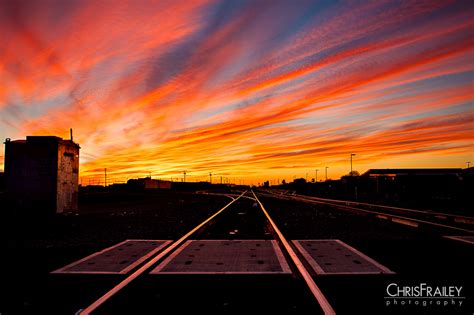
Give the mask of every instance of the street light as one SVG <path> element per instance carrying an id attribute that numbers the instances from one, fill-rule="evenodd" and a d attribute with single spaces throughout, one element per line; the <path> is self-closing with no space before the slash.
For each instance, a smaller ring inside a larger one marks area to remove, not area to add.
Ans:
<path id="1" fill-rule="evenodd" d="M 356 155 L 357 154 L 351 153 L 350 156 L 350 176 L 353 176 L 352 159 L 352 157 Z"/>
<path id="2" fill-rule="evenodd" d="M 318 170 L 317 168 L 315 171 L 315 182 L 317 182 L 317 178 Z"/>
<path id="3" fill-rule="evenodd" d="M 327 171 L 329 167 L 326 166 L 325 168 L 325 172 L 326 182 L 328 180 L 327 173 Z"/>
<path id="4" fill-rule="evenodd" d="M 467 163 L 466 161 L 467 167 L 468 169 L 470 167 L 470 163 L 471 163 L 469 160 Z"/>
<path id="5" fill-rule="evenodd" d="M 211 185 L 212 183 L 212 173 L 209 173 L 210 181 Z"/>

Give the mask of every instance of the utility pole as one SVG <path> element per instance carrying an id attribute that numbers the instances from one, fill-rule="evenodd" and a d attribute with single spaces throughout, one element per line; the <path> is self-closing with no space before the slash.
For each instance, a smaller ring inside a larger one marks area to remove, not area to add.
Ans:
<path id="1" fill-rule="evenodd" d="M 107 185 L 107 171 L 105 167 L 104 169 L 104 173 L 105 177 L 104 175 L 105 178 L 104 183 L 105 183 L 104 187 L 108 186 Z"/>
<path id="2" fill-rule="evenodd" d="M 352 162 L 352 157 L 356 155 L 357 154 L 351 153 L 350 156 L 350 176 L 354 176 L 353 175 L 352 171 L 353 173 Z"/>
<path id="3" fill-rule="evenodd" d="M 467 163 L 466 161 L 467 167 L 468 169 L 470 167 L 470 163 L 471 163 L 469 160 Z"/>
<path id="4" fill-rule="evenodd" d="M 328 180 L 327 173 L 327 171 L 329 167 L 326 166 L 325 168 L 325 172 L 326 182 Z"/>
<path id="5" fill-rule="evenodd" d="M 184 177 L 183 175 L 184 180 L 182 181 L 186 182 L 186 170 L 184 170 L 183 173 Z"/>
<path id="6" fill-rule="evenodd" d="M 318 170 L 317 168 L 315 171 L 315 182 L 317 182 L 317 178 Z"/>

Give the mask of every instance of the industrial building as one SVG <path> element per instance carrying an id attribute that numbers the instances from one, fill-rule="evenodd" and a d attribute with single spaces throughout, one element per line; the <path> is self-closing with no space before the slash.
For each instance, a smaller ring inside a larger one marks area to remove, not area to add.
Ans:
<path id="1" fill-rule="evenodd" d="M 376 177 L 391 177 L 414 176 L 418 177 L 423 176 L 460 176 L 463 172 L 463 168 L 428 168 L 418 169 L 415 168 L 411 169 L 370 169 L 361 176 Z"/>
<path id="2" fill-rule="evenodd" d="M 147 178 L 132 179 L 128 180 L 127 184 L 130 186 L 135 187 L 146 189 L 171 189 L 171 182 L 169 181 L 158 180 L 147 177 Z"/>
<path id="3" fill-rule="evenodd" d="M 15 209 L 24 209 L 40 213 L 59 213 L 77 211 L 78 205 L 79 145 L 73 141 L 71 132 L 71 140 L 66 140 L 53 136 L 29 136 L 24 140 L 11 140 L 7 138 L 5 142 L 5 179 L 7 196 Z"/>

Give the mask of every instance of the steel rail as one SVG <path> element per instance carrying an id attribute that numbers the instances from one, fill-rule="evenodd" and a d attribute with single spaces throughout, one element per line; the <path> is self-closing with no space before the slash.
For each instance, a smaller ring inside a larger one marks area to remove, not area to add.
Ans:
<path id="1" fill-rule="evenodd" d="M 327 201 L 323 201 L 315 200 L 311 198 L 302 197 L 298 197 L 292 196 L 290 199 L 303 201 L 316 203 L 323 204 L 350 210 L 354 211 L 363 212 L 380 215 L 387 216 L 391 218 L 395 218 L 402 219 L 419 223 L 431 225 L 444 228 L 465 232 L 470 233 L 474 233 L 474 231 L 454 226 L 439 223 L 423 220 L 418 219 L 411 217 L 402 216 L 390 213 L 370 210 L 357 208 L 351 206 L 343 205 L 336 203 L 332 203 Z"/>
<path id="2" fill-rule="evenodd" d="M 316 284 L 308 271 L 300 260 L 295 252 L 274 222 L 266 210 L 263 205 L 252 190 L 252 194 L 254 195 L 255 199 L 260 206 L 261 209 L 272 226 L 279 239 L 285 248 L 288 254 L 297 268 L 310 290 L 322 309 L 325 315 L 332 315 L 336 314 L 334 310 L 320 289 Z"/>
<path id="3" fill-rule="evenodd" d="M 341 203 L 346 205 L 365 206 L 377 208 L 394 210 L 404 212 L 409 212 L 420 213 L 428 215 L 438 215 L 442 216 L 451 217 L 455 219 L 458 218 L 470 220 L 474 221 L 474 217 L 469 216 L 465 216 L 434 211 L 424 210 L 411 209 L 391 206 L 361 202 L 354 201 L 333 199 L 323 198 L 312 196 L 294 195 L 288 197 L 303 197 L 308 199 L 338 203 Z M 277 195 L 274 191 L 270 191 L 271 194 Z"/>
<path id="4" fill-rule="evenodd" d="M 99 307 L 109 299 L 125 287 L 134 280 L 144 273 L 153 266 L 164 257 L 173 251 L 193 234 L 222 212 L 246 193 L 248 191 L 244 191 L 240 196 L 233 200 L 221 209 L 187 233 L 164 250 L 158 254 L 141 267 L 134 272 L 98 299 L 86 308 L 78 313 L 81 315 L 88 315 Z"/>

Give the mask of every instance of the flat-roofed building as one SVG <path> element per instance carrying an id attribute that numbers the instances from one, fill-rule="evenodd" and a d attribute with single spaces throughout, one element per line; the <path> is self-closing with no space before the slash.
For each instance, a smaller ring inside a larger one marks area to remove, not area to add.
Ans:
<path id="1" fill-rule="evenodd" d="M 11 140 L 7 138 L 5 142 L 5 178 L 7 197 L 12 201 L 15 208 L 48 213 L 60 213 L 78 210 L 78 205 L 79 145 L 71 140 L 66 140 L 53 136 L 29 136 L 24 140 Z"/>
<path id="2" fill-rule="evenodd" d="M 147 189 L 171 189 L 171 181 L 167 181 L 152 179 L 148 177 L 146 178 L 132 179 L 128 180 L 127 184 L 131 186 Z"/>
<path id="3" fill-rule="evenodd" d="M 361 176 L 378 177 L 386 177 L 409 176 L 460 176 L 463 172 L 463 168 L 409 168 L 405 169 L 370 169 Z"/>

